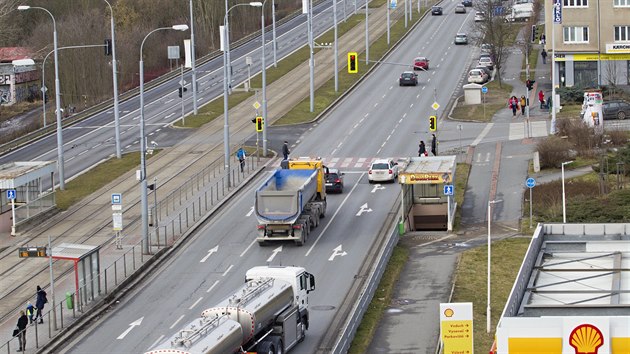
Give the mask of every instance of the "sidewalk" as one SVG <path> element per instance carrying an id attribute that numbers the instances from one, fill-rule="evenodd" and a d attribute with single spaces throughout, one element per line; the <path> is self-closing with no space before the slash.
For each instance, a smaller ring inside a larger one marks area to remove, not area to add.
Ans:
<path id="1" fill-rule="evenodd" d="M 47 291 L 49 302 L 45 308 L 44 325 L 30 325 L 27 330 L 27 353 L 35 352 L 35 348 L 42 348 L 57 334 L 68 331 L 86 312 L 92 316 L 102 308 L 101 303 L 115 300 L 114 286 L 125 286 L 135 280 L 134 272 L 148 267 L 165 253 L 165 242 L 170 246 L 183 239 L 215 209 L 271 161 L 264 159 L 258 162 L 250 156 L 247 172 L 241 175 L 236 169 L 238 165 L 233 156 L 231 162 L 232 170 L 229 174 L 223 171 L 223 120 L 219 117 L 196 131 L 187 139 L 147 160 L 147 173 L 150 181 L 157 177 L 159 203 L 153 208 L 153 196 L 149 194 L 150 208 L 158 217 L 159 228 L 150 227 L 152 255 L 141 255 L 139 190 L 134 171 L 130 171 L 64 212 L 58 214 L 34 228 L 16 237 L 0 233 L 0 268 L 2 272 L 2 285 L 0 289 L 0 335 L 2 339 L 0 352 L 13 353 L 17 348 L 17 340 L 10 336 L 17 321 L 19 310 L 24 309 L 28 301 L 34 302 L 35 286 L 40 285 Z M 17 258 L 17 248 L 26 245 L 42 246 L 48 244 L 48 236 L 52 237 L 52 247 L 67 243 L 100 246 L 101 294 L 83 306 L 75 300 L 74 310 L 68 310 L 63 297 L 67 291 L 74 292 L 74 279 L 71 262 L 55 261 L 53 267 L 55 278 L 55 302 L 49 284 L 48 260 L 43 258 Z M 308 96 L 309 63 L 304 63 L 267 87 L 270 124 Z M 252 134 L 251 114 L 255 96 L 230 109 L 231 140 L 234 146 L 239 145 Z M 110 197 L 112 193 L 123 193 L 124 232 L 119 247 L 111 227 L 111 214 Z M 363 26 L 358 25 L 339 39 L 340 62 L 345 61 L 346 51 L 364 51 Z M 333 59 L 329 51 L 318 51 L 315 55 L 315 88 L 319 87 L 333 76 Z M 386 7 L 371 9 L 370 24 L 370 38 L 377 38 L 386 31 Z M 53 328 L 50 308 L 55 304 L 58 329 Z M 227 189 L 227 174 L 236 186 Z M 402 16 L 403 8 L 391 13 L 395 18 Z"/>

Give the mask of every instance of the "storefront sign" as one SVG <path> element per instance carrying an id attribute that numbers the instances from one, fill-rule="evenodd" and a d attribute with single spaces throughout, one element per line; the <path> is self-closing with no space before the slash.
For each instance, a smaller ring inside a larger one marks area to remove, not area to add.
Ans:
<path id="1" fill-rule="evenodd" d="M 553 0 L 553 20 L 554 24 L 561 24 L 562 22 L 562 0 Z"/>
<path id="2" fill-rule="evenodd" d="M 445 354 L 473 354 L 473 310 L 472 303 L 440 303 L 440 321 L 441 335 Z"/>
<path id="3" fill-rule="evenodd" d="M 630 51 L 626 54 L 622 53 L 618 54 L 609 54 L 603 53 L 598 55 L 597 53 L 591 53 L 569 54 L 556 54 L 555 61 L 559 62 L 570 61 L 596 61 L 600 60 L 605 61 L 617 61 L 621 60 L 625 61 L 630 60 Z"/>
<path id="4" fill-rule="evenodd" d="M 448 184 L 452 182 L 451 175 L 450 173 L 401 173 L 399 177 L 400 184 Z"/>
<path id="5" fill-rule="evenodd" d="M 630 53 L 630 44 L 623 44 L 607 43 L 606 46 L 606 53 Z"/>

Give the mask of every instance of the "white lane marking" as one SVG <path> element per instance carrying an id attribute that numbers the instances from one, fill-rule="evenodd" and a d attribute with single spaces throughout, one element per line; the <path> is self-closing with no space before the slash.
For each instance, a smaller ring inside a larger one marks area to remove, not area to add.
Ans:
<path id="1" fill-rule="evenodd" d="M 343 251 L 342 250 L 342 245 L 340 245 L 333 249 L 333 252 L 329 258 L 328 261 L 333 261 L 336 256 L 343 256 L 347 255 L 347 252 Z"/>
<path id="2" fill-rule="evenodd" d="M 239 257 L 243 257 L 245 254 L 257 241 L 254 239 L 248 246 L 239 256 Z"/>
<path id="3" fill-rule="evenodd" d="M 283 247 L 281 246 L 272 251 L 272 255 L 267 259 L 267 263 L 268 263 L 272 262 L 275 257 L 278 253 L 282 252 Z"/>
<path id="4" fill-rule="evenodd" d="M 228 272 L 232 269 L 234 265 L 230 265 L 222 275 L 224 277 L 226 276 Z"/>
<path id="5" fill-rule="evenodd" d="M 207 293 L 211 292 L 216 285 L 218 285 L 219 281 L 217 280 L 216 280 L 211 287 L 207 290 L 206 291 Z"/>
<path id="6" fill-rule="evenodd" d="M 250 210 L 246 215 L 248 217 L 252 215 L 254 211 L 254 206 L 252 206 Z"/>
<path id="7" fill-rule="evenodd" d="M 203 257 L 200 261 L 202 263 L 204 263 L 212 254 L 217 252 L 219 247 L 218 245 L 208 251 L 207 255 Z"/>
<path id="8" fill-rule="evenodd" d="M 129 334 L 133 328 L 140 325 L 141 324 L 144 317 L 142 317 L 129 324 L 129 328 L 128 328 L 120 335 L 116 338 L 120 340 L 125 338 L 125 336 Z"/>
<path id="9" fill-rule="evenodd" d="M 386 139 L 387 142 L 391 137 L 391 134 L 389 135 L 388 136 Z"/>
<path id="10" fill-rule="evenodd" d="M 477 146 L 488 133 L 492 127 L 493 127 L 494 123 L 488 123 L 486 126 L 473 142 L 473 143 L 470 145 L 474 147 Z"/>
<path id="11" fill-rule="evenodd" d="M 193 303 L 189 308 L 189 310 L 192 310 L 203 298 L 204 297 L 199 297 L 198 300 Z"/>
<path id="12" fill-rule="evenodd" d="M 173 329 L 184 317 L 184 315 L 181 315 L 169 328 L 169 329 Z"/>
<path id="13" fill-rule="evenodd" d="M 400 119 L 399 122 L 400 123 L 402 123 L 403 119 L 406 115 L 406 113 L 402 116 L 404 117 Z"/>

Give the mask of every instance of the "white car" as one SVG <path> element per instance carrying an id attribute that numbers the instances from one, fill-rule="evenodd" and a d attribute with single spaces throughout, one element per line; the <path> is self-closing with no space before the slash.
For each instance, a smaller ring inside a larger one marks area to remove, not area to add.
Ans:
<path id="1" fill-rule="evenodd" d="M 484 70 L 480 69 L 471 69 L 468 75 L 468 83 L 472 83 L 483 84 L 487 82 L 489 78 L 487 73 Z"/>
<path id="2" fill-rule="evenodd" d="M 368 179 L 369 183 L 375 182 L 388 181 L 395 182 L 398 176 L 399 169 L 398 164 L 391 159 L 377 159 L 372 162 L 370 167 L 368 171 Z"/>
<path id="3" fill-rule="evenodd" d="M 484 12 L 480 11 L 476 11 L 474 18 L 475 23 L 476 22 L 479 22 L 484 21 Z"/>
<path id="4" fill-rule="evenodd" d="M 487 56 L 486 56 L 479 58 L 478 66 L 484 66 L 488 68 L 488 69 L 492 71 L 494 68 L 494 64 L 491 58 Z"/>

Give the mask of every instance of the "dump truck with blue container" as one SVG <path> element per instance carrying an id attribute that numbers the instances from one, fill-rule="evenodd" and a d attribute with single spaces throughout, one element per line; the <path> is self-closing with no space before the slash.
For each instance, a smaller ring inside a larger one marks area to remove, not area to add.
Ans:
<path id="1" fill-rule="evenodd" d="M 256 191 L 255 211 L 259 224 L 257 241 L 261 246 L 274 241 L 294 241 L 296 245 L 301 246 L 306 242 L 311 230 L 318 226 L 326 211 L 325 168 L 321 159 L 305 158 L 299 158 L 286 161 L 283 167 L 273 172 Z"/>

